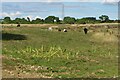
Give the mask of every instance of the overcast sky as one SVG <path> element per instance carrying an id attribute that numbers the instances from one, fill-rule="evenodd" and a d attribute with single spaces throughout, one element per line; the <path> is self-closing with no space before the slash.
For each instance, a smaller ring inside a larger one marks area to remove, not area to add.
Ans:
<path id="1" fill-rule="evenodd" d="M 118 6 L 117 2 L 120 0 L 102 0 L 104 1 L 98 0 L 88 0 L 90 1 L 86 0 L 59 0 L 59 3 L 58 1 L 57 3 L 58 0 L 34 0 L 34 3 L 33 0 L 2 0 L 2 8 L 1 8 L 2 10 L 0 14 L 0 18 L 2 18 L 6 16 L 10 16 L 13 19 L 17 17 L 30 17 L 31 19 L 40 18 L 44 18 L 50 15 L 52 15 L 62 18 L 64 14 L 64 16 L 69 16 L 77 18 L 88 17 L 94 17 L 99 18 L 100 15 L 107 15 L 111 18 L 109 19 L 117 19 L 118 17 Z M 64 13 L 62 12 L 63 10 L 63 4 L 64 6 Z"/>

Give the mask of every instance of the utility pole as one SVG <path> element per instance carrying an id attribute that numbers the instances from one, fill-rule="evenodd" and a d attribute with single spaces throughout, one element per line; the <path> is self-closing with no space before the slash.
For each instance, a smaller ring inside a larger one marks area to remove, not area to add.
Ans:
<path id="1" fill-rule="evenodd" d="M 64 18 L 64 4 L 62 4 L 62 21 Z"/>

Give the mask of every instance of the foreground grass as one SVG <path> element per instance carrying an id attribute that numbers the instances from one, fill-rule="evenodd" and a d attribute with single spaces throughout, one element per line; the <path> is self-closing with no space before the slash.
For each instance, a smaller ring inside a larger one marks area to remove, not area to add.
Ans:
<path id="1" fill-rule="evenodd" d="M 35 75 L 31 76 L 34 77 L 41 77 L 46 78 L 44 77 L 70 78 L 74 78 L 78 77 L 78 78 L 82 77 L 87 78 L 85 77 L 100 78 L 109 78 L 118 76 L 118 70 L 117 57 L 118 59 L 117 50 L 117 42 L 115 41 L 105 41 L 102 39 L 100 39 L 92 37 L 95 33 L 90 33 L 86 35 L 84 35 L 82 31 L 78 32 L 79 31 L 69 31 L 66 33 L 54 31 L 47 31 L 46 29 L 36 28 L 23 28 L 25 27 L 18 28 L 10 27 L 12 28 L 7 28 L 3 30 L 3 33 L 9 33 L 10 35 L 14 34 L 21 34 L 17 36 L 23 37 L 22 36 L 26 37 L 26 38 L 22 40 L 18 38 L 15 39 L 11 38 L 11 36 L 7 36 L 7 40 L 4 36 L 3 45 L 3 68 L 4 74 L 3 72 L 3 77 L 6 77 L 7 73 L 11 73 L 9 74 L 12 75 L 7 77 L 32 77 L 29 75 L 34 73 Z M 14 35 L 12 37 L 16 37 L 16 35 Z"/>

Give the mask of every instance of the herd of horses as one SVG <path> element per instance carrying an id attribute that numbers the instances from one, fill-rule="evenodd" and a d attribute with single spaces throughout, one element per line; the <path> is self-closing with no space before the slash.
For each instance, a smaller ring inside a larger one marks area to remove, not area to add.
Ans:
<path id="1" fill-rule="evenodd" d="M 106 27 L 106 31 L 109 32 L 108 29 L 113 28 L 118 28 L 118 26 L 111 26 L 107 25 Z M 68 29 L 66 28 L 62 29 L 58 28 L 57 30 L 60 32 L 63 31 L 64 32 L 68 32 Z M 88 33 L 88 29 L 89 28 L 85 27 L 84 26 L 83 31 L 86 35 Z M 52 31 L 54 29 L 51 27 L 49 27 L 48 30 Z M 94 26 L 94 28 L 100 28 L 102 26 Z M 21 26 L 19 22 L 17 25 L 17 27 L 20 27 Z M 114 33 L 112 32 L 114 31 L 110 32 L 110 33 Z M 94 32 L 94 31 L 93 30 L 93 32 Z"/>

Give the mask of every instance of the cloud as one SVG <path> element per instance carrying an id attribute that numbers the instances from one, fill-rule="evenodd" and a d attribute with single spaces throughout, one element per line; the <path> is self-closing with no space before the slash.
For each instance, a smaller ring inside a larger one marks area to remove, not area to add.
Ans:
<path id="1" fill-rule="evenodd" d="M 2 2 L 100 2 L 102 0 L 2 0 Z"/>
<path id="2" fill-rule="evenodd" d="M 100 0 L 78 0 L 81 2 L 100 2 Z"/>
<path id="3" fill-rule="evenodd" d="M 5 12 L 0 13 L 0 16 L 5 17 L 7 16 L 12 17 L 16 17 L 22 15 L 20 14 L 23 14 L 18 11 L 14 13 L 13 12 L 9 13 Z"/>
<path id="4" fill-rule="evenodd" d="M 102 1 L 109 2 L 115 2 L 118 1 L 116 2 L 120 1 L 120 0 L 2 0 L 2 2 L 104 2 Z"/>
<path id="5" fill-rule="evenodd" d="M 54 2 L 56 0 L 49 0 L 46 2 Z"/>
<path id="6" fill-rule="evenodd" d="M 60 2 L 57 0 L 2 0 L 2 2 Z"/>
<path id="7" fill-rule="evenodd" d="M 103 0 L 102 2 L 103 4 L 116 5 L 120 0 Z"/>
<path id="8" fill-rule="evenodd" d="M 110 3 L 115 2 L 119 2 L 120 0 L 103 0 L 103 2 L 107 2 Z"/>

